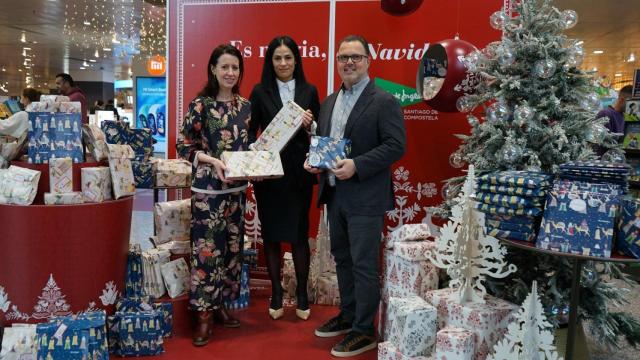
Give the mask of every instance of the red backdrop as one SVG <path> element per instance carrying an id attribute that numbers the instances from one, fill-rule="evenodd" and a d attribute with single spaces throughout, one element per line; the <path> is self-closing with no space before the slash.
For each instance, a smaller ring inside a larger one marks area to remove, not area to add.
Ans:
<path id="1" fill-rule="evenodd" d="M 301 46 L 305 72 L 309 81 L 318 87 L 322 99 L 326 96 L 329 66 L 333 66 L 329 47 L 331 30 L 335 30 L 335 42 L 349 34 L 362 34 L 371 43 L 372 59 L 369 76 L 391 83 L 392 93 L 408 95 L 415 86 L 419 60 L 428 44 L 451 38 L 457 35 L 479 48 L 499 38 L 500 34 L 489 26 L 489 16 L 503 4 L 500 0 L 482 1 L 465 0 L 453 1 L 425 1 L 417 11 L 408 16 L 398 17 L 387 14 L 381 10 L 379 1 L 339 1 L 335 7 L 335 24 L 331 24 L 331 5 L 329 1 L 269 1 L 252 3 L 193 0 L 169 1 L 169 123 L 170 129 L 169 144 L 175 144 L 177 130 L 187 105 L 206 81 L 206 66 L 211 50 L 220 43 L 233 42 L 244 54 L 245 74 L 240 93 L 247 97 L 260 76 L 264 59 L 260 46 L 265 47 L 272 38 L 281 34 L 291 35 Z M 469 126 L 462 114 L 439 113 L 422 102 L 404 107 L 408 143 L 407 154 L 395 165 L 394 182 L 396 189 L 396 210 L 387 215 L 387 225 L 389 230 L 400 224 L 425 220 L 425 208 L 440 203 L 442 180 L 460 174 L 460 170 L 450 167 L 448 158 L 460 142 L 452 134 L 469 132 Z M 312 212 L 312 224 L 317 224 L 317 210 Z M 339 86 L 340 80 L 335 74 L 333 90 Z M 175 149 L 169 145 L 169 157 L 175 157 Z M 311 235 L 315 236 L 316 226 L 312 226 Z"/>

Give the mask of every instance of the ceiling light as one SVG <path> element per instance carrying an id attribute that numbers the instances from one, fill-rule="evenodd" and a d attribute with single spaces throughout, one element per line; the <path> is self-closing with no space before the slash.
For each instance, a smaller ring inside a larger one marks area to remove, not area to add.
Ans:
<path id="1" fill-rule="evenodd" d="M 111 51 L 111 48 L 105 47 L 104 46 L 103 51 Z"/>
<path id="2" fill-rule="evenodd" d="M 86 59 L 85 62 L 84 60 L 82 66 L 84 67 L 88 67 L 89 66 L 87 62 L 86 63 Z"/>
<path id="3" fill-rule="evenodd" d="M 84 21 L 83 24 L 87 26 L 91 25 L 92 24 L 88 21 Z"/>
<path id="4" fill-rule="evenodd" d="M 615 73 L 614 76 L 616 77 L 620 77 L 623 75 L 620 73 Z"/>
<path id="5" fill-rule="evenodd" d="M 22 69 L 18 69 L 19 72 L 22 72 Z"/>
<path id="6" fill-rule="evenodd" d="M 2 67 L 2 72 L 6 72 L 6 68 L 4 67 Z"/>
<path id="7" fill-rule="evenodd" d="M 78 69 L 84 70 L 86 68 L 82 66 Z"/>
<path id="8" fill-rule="evenodd" d="M 21 35 L 20 40 L 22 43 L 26 43 L 26 36 L 25 32 L 22 32 Z"/>
<path id="9" fill-rule="evenodd" d="M 89 62 L 95 63 L 97 61 L 94 59 L 89 59 Z"/>
<path id="10" fill-rule="evenodd" d="M 23 50 L 22 55 L 24 57 L 26 57 L 27 56 L 26 51 L 27 50 Z"/>
<path id="11" fill-rule="evenodd" d="M 96 48 L 94 55 L 94 57 L 98 58 L 100 55 L 98 50 Z"/>
<path id="12" fill-rule="evenodd" d="M 634 53 L 631 53 L 627 61 L 629 62 L 633 62 L 635 61 L 635 57 Z"/>
<path id="13" fill-rule="evenodd" d="M 596 54 L 602 54 L 605 52 L 602 50 L 594 50 L 593 53 Z"/>
<path id="14" fill-rule="evenodd" d="M 31 50 L 31 48 L 29 47 L 23 47 L 24 50 Z"/>
<path id="15" fill-rule="evenodd" d="M 112 43 L 115 44 L 120 44 L 120 42 L 117 38 L 115 33 L 112 38 Z"/>
<path id="16" fill-rule="evenodd" d="M 592 70 L 592 71 L 597 72 L 598 70 L 598 68 L 597 67 L 593 67 Z"/>

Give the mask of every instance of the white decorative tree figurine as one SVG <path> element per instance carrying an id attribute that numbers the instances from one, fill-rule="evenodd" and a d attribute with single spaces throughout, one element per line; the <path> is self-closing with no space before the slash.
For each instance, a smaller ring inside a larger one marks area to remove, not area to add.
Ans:
<path id="1" fill-rule="evenodd" d="M 553 344 L 553 335 L 549 329 L 553 327 L 546 319 L 540 299 L 537 292 L 537 282 L 534 280 L 531 292 L 525 300 L 516 317 L 516 322 L 509 324 L 508 331 L 503 339 L 494 346 L 494 354 L 489 356 L 486 360 L 563 360 L 558 355 Z"/>
<path id="2" fill-rule="evenodd" d="M 470 302 L 483 303 L 486 292 L 483 282 L 486 275 L 497 278 L 503 278 L 516 271 L 515 265 L 506 263 L 504 259 L 506 251 L 494 237 L 486 235 L 484 225 L 484 215 L 474 209 L 475 181 L 474 166 L 470 165 L 465 183 L 461 192 L 456 199 L 456 205 L 452 208 L 450 220 L 442 227 L 441 234 L 436 240 L 436 249 L 429 254 L 430 259 L 435 266 L 446 269 L 447 273 L 451 279 L 449 287 L 457 289 L 458 299 L 460 303 Z"/>

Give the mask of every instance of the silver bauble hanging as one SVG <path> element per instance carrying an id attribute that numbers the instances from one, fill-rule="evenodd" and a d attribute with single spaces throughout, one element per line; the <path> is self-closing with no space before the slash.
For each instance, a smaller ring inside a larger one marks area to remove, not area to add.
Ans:
<path id="1" fill-rule="evenodd" d="M 552 59 L 542 59 L 544 60 L 539 60 L 534 63 L 533 73 L 537 76 L 544 79 L 551 77 L 555 73 L 556 67 L 556 61 Z"/>

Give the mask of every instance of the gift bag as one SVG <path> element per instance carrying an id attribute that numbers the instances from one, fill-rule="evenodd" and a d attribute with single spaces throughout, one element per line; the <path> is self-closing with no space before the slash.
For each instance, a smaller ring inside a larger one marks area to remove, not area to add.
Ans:
<path id="1" fill-rule="evenodd" d="M 164 344 L 162 324 L 163 316 L 162 312 L 155 310 L 148 311 L 128 312 L 118 312 L 114 315 L 113 322 L 110 326 L 114 343 L 113 350 L 116 355 L 123 356 L 151 356 L 160 354 L 164 351 L 163 342 Z"/>
<path id="2" fill-rule="evenodd" d="M 139 297 L 144 295 L 143 285 L 142 254 L 141 249 L 139 244 L 130 244 L 127 261 L 124 296 L 128 298 L 131 297 Z"/>
<path id="3" fill-rule="evenodd" d="M 151 249 L 142 253 L 143 265 L 143 276 L 144 292 L 148 295 L 158 298 L 165 294 L 165 288 L 161 270 L 161 266 L 169 262 L 170 252 L 165 250 Z"/>
<path id="4" fill-rule="evenodd" d="M 312 136 L 311 138 L 309 151 L 308 162 L 310 166 L 322 169 L 334 169 L 338 160 L 347 159 L 350 153 L 351 141 L 348 139 L 336 139 L 328 137 Z"/>
<path id="5" fill-rule="evenodd" d="M 161 271 L 167 291 L 170 297 L 174 298 L 186 293 L 189 289 L 190 271 L 184 258 L 180 258 L 162 265 L 161 266 Z"/>

